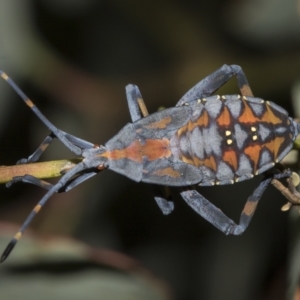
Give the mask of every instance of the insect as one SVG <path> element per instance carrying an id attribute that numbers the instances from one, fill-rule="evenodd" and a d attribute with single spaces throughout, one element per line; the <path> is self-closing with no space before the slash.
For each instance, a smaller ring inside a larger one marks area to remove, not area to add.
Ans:
<path id="1" fill-rule="evenodd" d="M 254 97 L 242 68 L 236 65 L 224 65 L 191 88 L 179 101 L 176 106 L 148 115 L 142 96 L 137 86 L 131 84 L 126 87 L 127 99 L 132 122 L 126 125 L 104 145 L 99 146 L 76 137 L 56 128 L 6 74 L 1 71 L 1 76 L 18 94 L 36 115 L 49 129 L 50 133 L 35 152 L 26 159 L 21 159 L 19 163 L 35 162 L 55 137 L 74 153 L 83 157 L 82 161 L 63 175 L 59 181 L 53 185 L 29 175 L 13 178 L 9 185 L 19 181 L 35 184 L 48 190 L 29 215 L 19 230 L 3 252 L 1 262 L 6 259 L 33 218 L 54 193 L 69 190 L 105 169 L 109 169 L 124 175 L 137 182 L 143 181 L 155 186 L 159 185 L 184 187 L 181 196 L 195 211 L 225 234 L 240 235 L 248 227 L 262 194 L 273 179 L 287 178 L 291 176 L 291 171 L 281 171 L 274 167 L 291 149 L 300 129 L 300 125 L 290 118 L 285 110 L 276 104 Z M 191 186 L 196 185 L 207 186 L 231 184 L 252 178 L 257 175 L 270 170 L 247 200 L 238 225 Z M 211 95 L 235 75 L 241 95 L 228 95 L 222 96 Z M 167 200 L 162 193 L 157 192 L 155 199 L 164 214 L 170 213 L 174 206 L 172 202 Z"/>

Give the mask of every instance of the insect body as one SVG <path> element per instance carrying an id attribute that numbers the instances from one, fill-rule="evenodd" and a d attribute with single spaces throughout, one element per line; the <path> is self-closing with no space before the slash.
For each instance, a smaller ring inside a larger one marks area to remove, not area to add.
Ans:
<path id="1" fill-rule="evenodd" d="M 49 190 L 35 207 L 2 255 L 1 261 L 5 260 L 32 219 L 51 196 L 56 192 L 67 191 L 101 171 L 108 168 L 126 176 L 138 182 L 143 181 L 154 185 L 181 186 L 186 188 L 181 193 L 184 200 L 200 215 L 226 234 L 241 234 L 249 224 L 262 194 L 273 178 L 290 177 L 290 172 L 282 172 L 273 168 L 291 149 L 295 138 L 300 130 L 299 124 L 289 117 L 286 111 L 277 105 L 253 96 L 242 69 L 235 65 L 225 65 L 201 81 L 182 97 L 176 106 L 147 116 L 147 112 L 138 87 L 130 84 L 126 88 L 127 97 L 132 123 L 127 124 L 119 133 L 102 146 L 98 146 L 57 129 L 22 92 L 3 71 L 0 75 L 12 86 L 25 102 L 51 131 L 38 149 L 27 159 L 22 159 L 20 163 L 35 162 L 54 138 L 58 138 L 74 153 L 83 157 L 83 161 L 68 171 L 54 186 L 29 175 L 14 178 L 10 184 L 19 181 L 35 184 Z M 266 176 L 248 199 L 240 218 L 240 223 L 236 224 L 221 211 L 190 186 L 198 184 L 204 186 L 230 184 L 252 178 L 253 176 L 263 173 L 271 168 L 275 171 Z M 211 96 L 217 89 L 235 75 L 242 95 Z M 158 192 L 155 198 L 163 213 L 168 214 L 173 210 L 173 203 L 166 200 L 162 194 Z"/>
<path id="2" fill-rule="evenodd" d="M 241 97 L 237 95 L 229 96 L 212 96 L 194 101 L 186 105 L 168 109 L 153 114 L 134 123 L 126 125 L 121 131 L 106 144 L 99 156 L 107 159 L 104 163 L 107 167 L 136 181 L 174 186 L 228 184 L 251 178 L 271 168 L 287 154 L 292 147 L 297 132 L 297 125 L 287 114 L 283 109 L 271 102 L 266 102 L 261 99 L 252 97 Z"/>

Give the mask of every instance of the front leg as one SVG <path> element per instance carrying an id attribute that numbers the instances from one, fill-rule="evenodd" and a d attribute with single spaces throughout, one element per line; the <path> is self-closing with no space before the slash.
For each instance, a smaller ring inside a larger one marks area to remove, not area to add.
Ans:
<path id="1" fill-rule="evenodd" d="M 273 178 L 277 179 L 289 177 L 291 172 L 285 172 L 283 173 L 275 174 L 271 177 L 264 178 L 259 185 L 248 199 L 241 214 L 239 224 L 237 224 L 223 213 L 222 211 L 205 198 L 195 190 L 189 190 L 181 192 L 181 195 L 188 205 L 192 207 L 196 212 L 213 225 L 225 234 L 228 235 L 228 234 L 239 235 L 243 233 L 247 228 L 254 214 L 259 201 L 262 195 Z"/>

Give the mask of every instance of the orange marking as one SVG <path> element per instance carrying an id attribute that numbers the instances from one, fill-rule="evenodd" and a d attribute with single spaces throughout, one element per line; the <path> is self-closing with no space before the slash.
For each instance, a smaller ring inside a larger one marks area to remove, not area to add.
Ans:
<path id="1" fill-rule="evenodd" d="M 243 214 L 248 215 L 246 216 L 250 216 L 255 212 L 258 202 L 248 201 L 250 202 L 247 202 L 243 210 Z"/>
<path id="2" fill-rule="evenodd" d="M 231 150 L 227 151 L 225 151 L 222 158 L 224 162 L 228 163 L 229 165 L 233 167 L 234 170 L 237 170 L 238 160 L 237 162 L 237 157 L 235 151 Z"/>
<path id="3" fill-rule="evenodd" d="M 194 156 L 193 159 L 194 165 L 198 167 L 202 165 L 203 165 L 203 161 L 201 160 L 196 156 Z"/>
<path id="4" fill-rule="evenodd" d="M 283 122 L 282 121 L 280 118 L 276 117 L 271 108 L 269 104 L 266 104 L 267 111 L 263 116 L 261 120 L 262 121 L 270 122 L 275 125 L 275 124 L 279 124 Z"/>
<path id="5" fill-rule="evenodd" d="M 208 114 L 206 110 L 203 110 L 203 112 L 195 122 L 190 121 L 184 126 L 177 131 L 178 136 L 180 136 L 187 131 L 191 131 L 195 128 L 199 126 L 200 127 L 207 127 L 209 122 L 209 118 Z"/>
<path id="6" fill-rule="evenodd" d="M 179 137 L 186 132 L 189 131 L 191 132 L 193 129 L 199 126 L 200 127 L 206 127 L 208 126 L 209 118 L 208 114 L 206 110 L 203 110 L 203 112 L 198 119 L 194 122 L 189 121 L 187 124 L 180 128 L 177 132 L 177 136 Z"/>
<path id="7" fill-rule="evenodd" d="M 28 97 L 25 101 L 27 105 L 31 108 L 34 107 L 34 104 Z"/>
<path id="8" fill-rule="evenodd" d="M 215 171 L 217 170 L 217 167 L 216 162 L 213 156 L 209 156 L 211 157 L 207 158 L 203 161 L 203 165 L 205 165 L 205 166 L 210 168 Z"/>
<path id="9" fill-rule="evenodd" d="M 152 173 L 155 175 L 162 176 L 167 176 L 175 178 L 177 178 L 181 176 L 180 172 L 177 171 L 170 167 L 166 167 L 168 168 L 160 169 L 159 169 Z"/>
<path id="10" fill-rule="evenodd" d="M 227 107 L 225 106 L 223 106 L 223 110 L 221 114 L 218 118 L 217 121 L 220 126 L 229 126 L 230 124 L 230 114 Z"/>
<path id="11" fill-rule="evenodd" d="M 179 138 L 180 138 L 181 135 L 185 133 L 188 129 L 189 124 L 190 122 L 189 123 L 180 128 L 177 132 L 178 133 L 176 133 Z"/>
<path id="12" fill-rule="evenodd" d="M 167 158 L 171 155 L 171 151 L 169 148 L 169 140 L 167 139 L 158 140 L 153 140 L 147 139 L 143 146 L 138 140 L 134 140 L 129 146 L 123 149 L 115 149 L 111 151 L 107 151 L 99 155 L 100 156 L 109 159 L 113 160 L 117 160 L 126 158 L 140 163 L 143 161 L 143 157 L 151 161 L 162 158 Z"/>
<path id="13" fill-rule="evenodd" d="M 251 108 L 249 106 L 246 101 L 243 100 L 244 106 L 244 110 L 242 114 L 239 118 L 239 121 L 243 123 L 254 123 L 258 121 L 262 122 L 260 121 L 271 123 L 275 125 L 275 124 L 279 124 L 282 123 L 282 120 L 275 115 L 272 110 L 269 104 L 265 103 L 266 107 L 267 110 L 261 118 L 257 118 L 253 113 Z"/>
<path id="14" fill-rule="evenodd" d="M 49 145 L 49 143 L 45 144 L 42 144 L 40 147 L 41 151 L 44 152 L 45 150 Z"/>
<path id="15" fill-rule="evenodd" d="M 259 158 L 260 154 L 261 147 L 259 145 L 256 145 L 252 146 L 247 146 L 249 147 L 245 148 L 244 153 L 250 157 L 250 158 L 254 163 L 254 171 L 256 171 Z"/>
<path id="16" fill-rule="evenodd" d="M 1 76 L 3 79 L 7 81 L 9 78 L 9 77 L 6 73 L 2 73 Z"/>
<path id="17" fill-rule="evenodd" d="M 274 155 L 274 161 L 278 156 L 278 154 L 280 146 L 281 146 L 285 139 L 284 137 L 277 137 L 271 141 L 270 142 L 263 145 L 265 147 L 269 149 Z"/>
<path id="18" fill-rule="evenodd" d="M 251 109 L 247 103 L 247 102 L 243 100 L 244 106 L 244 110 L 242 114 L 239 118 L 239 122 L 244 123 L 253 123 L 259 121 L 259 119 L 255 117 Z"/>
<path id="19" fill-rule="evenodd" d="M 149 115 L 148 111 L 142 98 L 137 98 L 137 101 L 140 109 L 142 113 L 143 117 L 145 117 Z"/>
<path id="20" fill-rule="evenodd" d="M 107 151 L 99 155 L 99 156 L 109 158 L 107 159 L 113 160 L 117 160 L 127 158 L 134 161 L 141 163 L 142 161 L 141 149 L 141 145 L 139 141 L 138 140 L 134 140 L 129 146 L 123 149 L 115 149 L 111 151 Z"/>
<path id="21" fill-rule="evenodd" d="M 22 234 L 21 232 L 17 232 L 15 236 L 14 235 L 14 239 L 19 240 L 21 238 Z"/>
<path id="22" fill-rule="evenodd" d="M 169 147 L 169 140 L 165 138 L 161 140 L 153 140 L 147 139 L 145 145 L 142 145 L 142 150 L 143 156 L 147 156 L 147 160 L 151 161 L 162 158 L 167 158 L 171 155 L 171 151 Z"/>
<path id="23" fill-rule="evenodd" d="M 35 206 L 33 210 L 34 213 L 35 211 L 36 215 L 40 210 L 42 207 L 42 206 L 38 204 L 38 205 Z"/>
<path id="24" fill-rule="evenodd" d="M 202 126 L 207 127 L 209 122 L 209 118 L 208 114 L 206 110 L 203 110 L 203 112 L 198 119 L 195 126 Z"/>
<path id="25" fill-rule="evenodd" d="M 151 123 L 147 125 L 145 125 L 145 128 L 150 129 L 162 129 L 166 128 L 169 123 L 171 123 L 172 119 L 171 116 L 168 116 L 158 121 Z"/>
<path id="26" fill-rule="evenodd" d="M 194 165 L 195 164 L 193 159 L 185 156 L 183 155 L 182 154 L 181 159 L 182 161 L 189 164 Z"/>
<path id="27" fill-rule="evenodd" d="M 251 88 L 250 89 L 249 85 L 243 85 L 240 90 L 241 90 L 241 94 L 244 96 L 252 96 L 253 98 L 253 94 Z"/>

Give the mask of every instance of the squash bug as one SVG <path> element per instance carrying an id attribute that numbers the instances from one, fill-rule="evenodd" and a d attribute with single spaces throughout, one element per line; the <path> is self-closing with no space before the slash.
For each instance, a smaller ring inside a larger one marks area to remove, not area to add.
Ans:
<path id="1" fill-rule="evenodd" d="M 224 65 L 190 89 L 179 101 L 176 106 L 148 115 L 142 96 L 137 86 L 131 84 L 126 87 L 127 99 L 132 122 L 126 125 L 104 145 L 99 146 L 81 139 L 56 128 L 40 111 L 34 104 L 4 72 L 0 73 L 2 78 L 12 87 L 25 103 L 48 128 L 50 133 L 35 152 L 26 159 L 21 159 L 18 163 L 35 162 L 55 137 L 75 154 L 83 157 L 82 161 L 63 175 L 59 181 L 54 185 L 29 175 L 14 178 L 8 185 L 20 181 L 33 184 L 49 190 L 34 208 L 2 254 L 1 263 L 5 260 L 33 218 L 54 193 L 69 190 L 105 169 L 109 169 L 124 175 L 137 182 L 142 181 L 153 185 L 157 193 L 157 185 L 184 187 L 181 196 L 195 211 L 225 234 L 240 235 L 248 227 L 262 194 L 273 179 L 289 178 L 292 172 L 275 168 L 275 164 L 283 159 L 291 149 L 300 129 L 300 125 L 290 118 L 285 110 L 276 104 L 254 97 L 242 68 L 236 65 Z M 235 223 L 191 186 L 196 185 L 207 186 L 231 184 L 246 180 L 264 172 L 265 176 L 247 200 L 240 217 L 239 225 Z M 241 95 L 211 95 L 234 75 L 237 79 Z M 158 192 L 155 199 L 164 214 L 170 213 L 173 209 L 173 202 L 166 199 L 163 194 Z"/>

